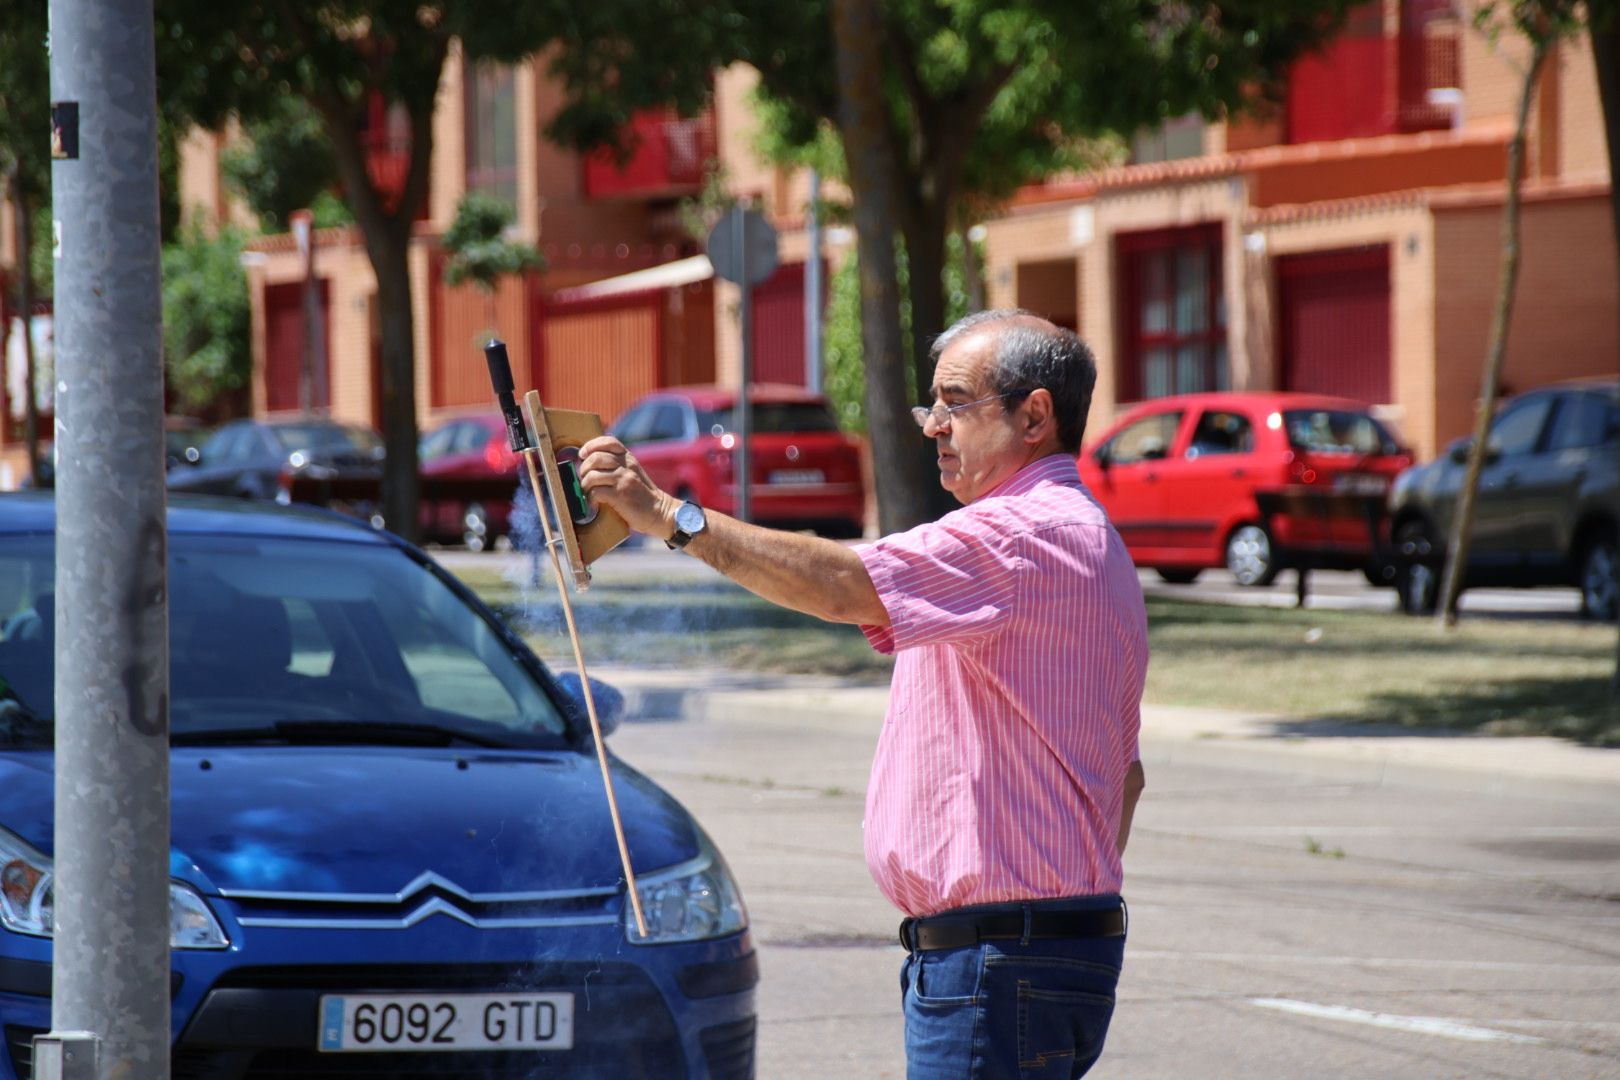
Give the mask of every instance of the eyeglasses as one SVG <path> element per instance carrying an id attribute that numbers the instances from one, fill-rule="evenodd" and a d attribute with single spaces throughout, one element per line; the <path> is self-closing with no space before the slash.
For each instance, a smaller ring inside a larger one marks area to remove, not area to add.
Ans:
<path id="1" fill-rule="evenodd" d="M 951 426 L 953 414 L 988 402 L 1027 395 L 1027 391 L 1014 391 L 995 395 L 969 402 L 950 406 L 938 403 L 931 407 L 918 406 L 911 409 L 911 414 L 920 428 L 925 429 L 931 419 L 936 428 L 942 430 Z"/>

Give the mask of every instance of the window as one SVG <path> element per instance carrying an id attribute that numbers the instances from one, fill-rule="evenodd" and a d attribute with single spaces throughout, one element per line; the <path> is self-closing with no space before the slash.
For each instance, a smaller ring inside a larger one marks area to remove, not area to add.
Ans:
<path id="1" fill-rule="evenodd" d="M 1567 395 L 1563 401 L 1548 446 L 1551 452 L 1601 446 L 1613 442 L 1620 437 L 1620 400 L 1610 395 L 1580 392 Z"/>
<path id="2" fill-rule="evenodd" d="M 1205 226 L 1126 236 L 1118 238 L 1123 287 L 1122 384 L 1130 396 L 1144 398 L 1227 389 L 1229 381 L 1224 297 L 1219 226 Z"/>
<path id="3" fill-rule="evenodd" d="M 1177 160 L 1202 156 L 1204 125 L 1203 118 L 1194 112 L 1183 116 L 1169 119 L 1158 126 L 1141 130 L 1132 138 L 1130 160 L 1132 165 Z"/>
<path id="4" fill-rule="evenodd" d="M 626 445 L 630 446 L 648 439 L 647 433 L 656 407 L 655 402 L 634 406 L 621 416 L 612 427 L 611 432 Z"/>
<path id="5" fill-rule="evenodd" d="M 1351 411 L 1326 409 L 1286 410 L 1283 417 L 1291 447 L 1296 450 L 1313 453 L 1397 454 L 1401 451 L 1396 441 L 1380 423 L 1368 414 Z"/>
<path id="6" fill-rule="evenodd" d="M 215 433 L 200 450 L 201 463 L 210 465 L 242 461 L 251 456 L 258 442 L 250 425 L 231 425 Z"/>
<path id="7" fill-rule="evenodd" d="M 658 405 L 653 413 L 646 438 L 650 441 L 682 439 L 686 434 L 685 416 L 679 403 L 666 401 Z"/>
<path id="8" fill-rule="evenodd" d="M 458 425 L 448 424 L 435 430 L 424 437 L 419 446 L 419 461 L 425 464 L 439 459 L 451 453 Z"/>
<path id="9" fill-rule="evenodd" d="M 752 434 L 775 433 L 829 432 L 838 431 L 838 425 L 830 410 L 825 404 L 810 402 L 764 402 L 754 401 L 752 405 L 750 420 Z M 706 410 L 698 415 L 698 430 L 717 435 L 736 428 L 736 411 L 734 406 L 718 410 Z"/>
<path id="10" fill-rule="evenodd" d="M 465 69 L 466 147 L 466 185 L 469 191 L 480 191 L 500 198 L 515 207 L 517 203 L 516 121 L 514 76 L 511 68 L 499 65 L 470 65 Z"/>
<path id="11" fill-rule="evenodd" d="M 1519 400 L 1507 406 L 1493 421 L 1487 445 L 1494 454 L 1504 457 L 1522 456 L 1535 453 L 1554 400 L 1549 394 Z"/>
<path id="12" fill-rule="evenodd" d="M 1251 453 L 1254 448 L 1254 433 L 1252 423 L 1245 415 L 1227 411 L 1206 411 L 1199 421 L 1185 455 L 1190 459 L 1210 455 Z"/>
<path id="13" fill-rule="evenodd" d="M 1159 460 L 1167 457 L 1184 414 L 1176 411 L 1154 415 L 1123 428 L 1097 452 L 1097 460 L 1110 465 L 1124 465 L 1146 460 Z"/>

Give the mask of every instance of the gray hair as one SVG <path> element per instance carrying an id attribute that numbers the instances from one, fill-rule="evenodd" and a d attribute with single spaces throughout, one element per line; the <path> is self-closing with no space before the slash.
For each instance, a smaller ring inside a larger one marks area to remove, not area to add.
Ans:
<path id="1" fill-rule="evenodd" d="M 1061 445 L 1068 453 L 1080 452 L 1097 375 L 1095 356 L 1086 344 L 1074 333 L 1024 309 L 997 309 L 972 313 L 957 321 L 934 341 L 930 354 L 935 363 L 951 344 L 979 329 L 1003 322 L 996 335 L 995 363 L 990 373 L 991 384 L 996 393 L 1021 400 L 1036 389 L 1046 389 L 1052 396 Z M 1003 400 L 1004 410 L 1012 402 Z"/>

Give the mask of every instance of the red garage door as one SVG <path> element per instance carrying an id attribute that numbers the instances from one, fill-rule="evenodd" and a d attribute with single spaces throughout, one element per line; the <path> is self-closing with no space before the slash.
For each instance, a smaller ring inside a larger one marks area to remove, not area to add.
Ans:
<path id="1" fill-rule="evenodd" d="M 757 383 L 783 383 L 803 387 L 807 380 L 805 360 L 805 263 L 799 262 L 782 264 L 771 277 L 755 288 L 753 300 L 753 381 Z M 824 283 L 822 298 L 825 307 L 827 292 Z M 823 283 L 827 279 L 823 263 Z"/>
<path id="2" fill-rule="evenodd" d="M 1391 348 L 1389 247 L 1380 246 L 1283 257 L 1277 260 L 1283 389 L 1336 395 L 1373 403 L 1391 402 Z"/>
<path id="3" fill-rule="evenodd" d="M 303 284 L 266 285 L 264 292 L 266 362 L 264 373 L 267 412 L 295 410 L 300 407 L 300 385 L 303 363 L 304 337 Z M 311 407 L 321 409 L 330 407 L 330 372 L 328 366 L 326 379 L 319 378 L 324 359 L 317 357 L 314 362 L 315 379 L 311 389 Z M 324 345 L 330 357 L 329 283 L 322 279 L 319 283 L 320 319 L 326 332 Z"/>

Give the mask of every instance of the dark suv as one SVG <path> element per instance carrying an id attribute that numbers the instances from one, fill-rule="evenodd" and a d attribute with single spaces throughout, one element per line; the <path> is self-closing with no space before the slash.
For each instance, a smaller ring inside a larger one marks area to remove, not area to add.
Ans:
<path id="1" fill-rule="evenodd" d="M 1620 510 L 1620 378 L 1562 383 L 1527 392 L 1510 400 L 1491 422 L 1487 459 L 1481 472 L 1465 586 L 1578 586 L 1582 591 L 1582 613 L 1595 618 L 1614 620 L 1617 610 L 1616 541 Z M 1404 568 L 1397 576 L 1402 611 L 1432 613 L 1471 440 L 1455 440 L 1438 459 L 1403 472 L 1394 482 L 1389 505 L 1394 543 Z"/>

